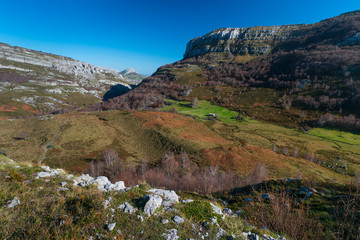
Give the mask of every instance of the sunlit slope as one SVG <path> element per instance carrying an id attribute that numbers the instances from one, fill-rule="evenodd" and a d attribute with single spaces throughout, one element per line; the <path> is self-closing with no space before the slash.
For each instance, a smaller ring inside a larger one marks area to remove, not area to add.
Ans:
<path id="1" fill-rule="evenodd" d="M 226 169 L 230 169 L 244 176 L 251 172 L 256 163 L 261 162 L 267 166 L 271 178 L 299 177 L 323 181 L 342 182 L 348 182 L 352 173 L 359 170 L 359 154 L 346 148 L 343 149 L 333 140 L 307 134 L 294 130 L 248 119 L 241 122 L 228 122 L 203 120 L 168 112 L 142 112 L 109 111 L 92 113 L 73 113 L 65 115 L 57 115 L 47 118 L 33 118 L 26 120 L 0 120 L 0 148 L 10 157 L 22 161 L 37 163 L 41 162 L 56 167 L 61 167 L 71 171 L 80 172 L 87 172 L 89 161 L 100 158 L 101 152 L 108 148 L 115 149 L 126 162 L 140 162 L 144 157 L 155 164 L 170 150 L 176 154 L 186 151 L 194 162 L 201 166 L 208 165 L 218 165 Z M 347 169 L 328 167 L 334 163 L 332 159 L 324 157 L 327 153 L 336 159 L 341 158 L 340 163 L 346 163 Z M 321 163 L 305 157 L 305 153 L 318 155 L 326 163 Z M 296 147 L 299 151 L 298 156 L 294 157 L 293 151 Z M 347 147 L 357 149 L 352 145 L 343 143 Z M 287 147 L 289 152 L 283 152 L 282 147 Z M 273 146 L 277 146 L 277 153 L 272 150 Z"/>

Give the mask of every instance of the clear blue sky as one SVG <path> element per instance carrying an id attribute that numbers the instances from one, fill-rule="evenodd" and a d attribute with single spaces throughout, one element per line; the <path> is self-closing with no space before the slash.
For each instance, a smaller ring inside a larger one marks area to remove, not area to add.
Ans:
<path id="1" fill-rule="evenodd" d="M 349 11 L 360 9 L 360 0 L 302 0 L 272 0 L 223 0 L 217 1 L 209 0 L 205 1 L 199 0 L 130 0 L 126 1 L 118 0 L 48 0 L 44 1 L 30 0 L 1 0 L 0 29 L 0 42 L 67 56 L 96 65 L 110 67 L 121 70 L 133 66 L 139 73 L 152 74 L 159 66 L 182 59 L 186 44 L 190 39 L 203 35 L 217 28 L 230 27 L 247 27 L 259 25 L 275 25 L 305 23 L 313 23 Z"/>

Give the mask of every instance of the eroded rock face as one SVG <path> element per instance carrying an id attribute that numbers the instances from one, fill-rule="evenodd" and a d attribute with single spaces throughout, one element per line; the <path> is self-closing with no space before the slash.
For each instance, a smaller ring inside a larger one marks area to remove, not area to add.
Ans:
<path id="1" fill-rule="evenodd" d="M 224 28 L 215 30 L 203 36 L 191 40 L 187 45 L 185 55 L 184 53 L 184 58 L 188 58 L 213 52 L 229 52 L 242 55 L 248 54 L 253 55 L 262 55 L 268 53 L 277 42 L 290 38 L 295 30 L 304 25 L 285 25 L 283 26 L 250 27 L 248 28 Z"/>

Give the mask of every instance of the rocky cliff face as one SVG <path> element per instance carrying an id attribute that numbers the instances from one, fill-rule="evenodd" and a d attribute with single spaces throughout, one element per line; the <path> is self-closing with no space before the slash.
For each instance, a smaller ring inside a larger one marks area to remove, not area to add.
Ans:
<path id="1" fill-rule="evenodd" d="M 227 28 L 215 30 L 201 37 L 193 39 L 187 44 L 186 51 L 183 58 L 187 58 L 213 52 L 230 52 L 234 54 L 245 55 L 243 54 L 258 55 L 262 55 L 267 53 L 275 46 L 277 42 L 288 39 L 293 35 L 295 31 L 305 25 L 286 25 L 282 26 L 253 27 L 247 28 Z"/>
<path id="2" fill-rule="evenodd" d="M 75 106 L 82 105 L 86 103 L 90 104 L 101 100 L 103 95 L 111 86 L 118 85 L 122 85 L 130 88 L 130 85 L 136 85 L 141 82 L 143 76 L 139 74 L 133 69 L 128 69 L 122 72 L 114 69 L 103 67 L 99 67 L 83 62 L 66 57 L 32 50 L 24 48 L 11 46 L 7 44 L 0 43 L 0 106 L 15 110 L 9 107 L 22 103 L 29 105 L 40 110 L 52 109 L 60 107 Z"/>

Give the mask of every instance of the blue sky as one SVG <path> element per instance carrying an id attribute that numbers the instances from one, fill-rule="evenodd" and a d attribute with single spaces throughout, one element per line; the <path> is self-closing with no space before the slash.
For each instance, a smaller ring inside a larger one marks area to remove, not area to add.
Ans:
<path id="1" fill-rule="evenodd" d="M 31 0 L 0 0 L 2 10 L 0 16 L 0 41 L 10 44 L 62 55 L 97 65 L 110 67 L 121 70 L 133 66 L 139 73 L 152 74 L 159 66 L 182 59 L 186 44 L 190 39 L 203 35 L 217 28 L 230 27 L 247 27 L 259 25 L 275 25 L 305 23 L 312 23 L 360 8 L 360 0 L 325 1 L 321 0 L 305 0 L 301 1 L 287 0 L 254 0 L 250 1 L 236 0 L 207 1 L 197 0 L 169 0 L 165 1 L 155 0 L 98 0 L 49 0 L 43 1 Z"/>

